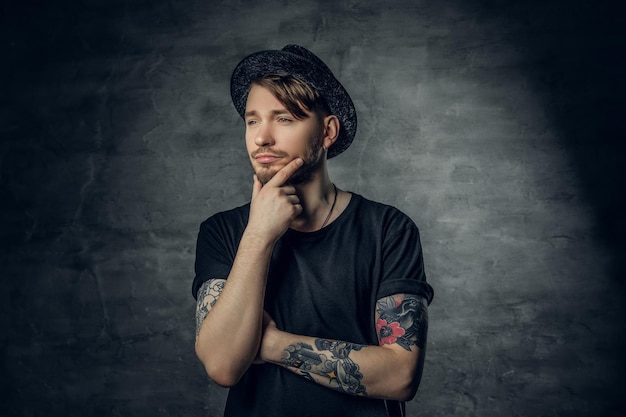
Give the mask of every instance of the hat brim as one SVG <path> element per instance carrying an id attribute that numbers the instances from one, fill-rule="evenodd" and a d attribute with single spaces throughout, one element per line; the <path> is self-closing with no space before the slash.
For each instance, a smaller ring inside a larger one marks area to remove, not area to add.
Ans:
<path id="1" fill-rule="evenodd" d="M 243 119 L 245 115 L 245 108 L 250 87 L 252 82 L 267 74 L 286 73 L 300 79 L 319 91 L 326 101 L 331 111 L 340 121 L 340 131 L 338 139 L 328 150 L 328 159 L 340 154 L 348 148 L 355 137 L 357 124 L 356 111 L 353 103 L 347 92 L 324 63 L 307 50 L 301 47 L 297 47 L 313 56 L 313 58 L 308 58 L 298 53 L 291 52 L 287 50 L 268 50 L 257 52 L 246 57 L 239 63 L 233 72 L 231 79 L 231 96 L 236 109 Z"/>

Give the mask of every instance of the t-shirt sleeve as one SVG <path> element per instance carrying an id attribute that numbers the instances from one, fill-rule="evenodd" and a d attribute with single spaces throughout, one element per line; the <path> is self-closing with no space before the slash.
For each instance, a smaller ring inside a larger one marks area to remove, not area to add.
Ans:
<path id="1" fill-rule="evenodd" d="M 423 255 L 418 228 L 408 219 L 401 227 L 390 234 L 383 244 L 383 277 L 378 289 L 377 299 L 400 293 L 412 294 L 424 297 L 430 305 L 434 293 L 431 286 L 427 283 L 424 268 Z"/>
<path id="2" fill-rule="evenodd" d="M 195 272 L 195 276 L 192 287 L 192 295 L 197 299 L 197 293 L 202 284 L 209 279 L 224 279 L 228 277 L 235 257 L 237 247 L 239 243 L 233 235 L 232 231 L 221 216 L 213 216 L 201 224 L 198 234 L 196 247 Z"/>

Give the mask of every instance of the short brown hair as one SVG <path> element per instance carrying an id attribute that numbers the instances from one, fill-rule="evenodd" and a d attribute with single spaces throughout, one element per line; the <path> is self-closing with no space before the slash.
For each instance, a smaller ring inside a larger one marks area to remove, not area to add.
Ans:
<path id="1" fill-rule="evenodd" d="M 314 113 L 321 119 L 331 114 L 329 107 L 325 99 L 320 95 L 318 91 L 302 80 L 289 74 L 276 73 L 278 74 L 267 74 L 253 81 L 252 83 L 268 89 L 287 109 L 292 115 L 298 119 L 303 119 L 307 117 L 305 110 Z"/>

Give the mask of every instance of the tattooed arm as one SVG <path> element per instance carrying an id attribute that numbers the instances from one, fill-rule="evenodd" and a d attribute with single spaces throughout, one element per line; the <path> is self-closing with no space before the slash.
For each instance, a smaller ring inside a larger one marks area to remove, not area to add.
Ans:
<path id="1" fill-rule="evenodd" d="M 262 336 L 263 310 L 266 277 L 272 246 L 266 243 L 261 243 L 244 234 L 242 239 L 232 268 L 227 280 L 215 279 L 205 282 L 198 292 L 197 300 L 196 321 L 197 325 L 195 347 L 196 354 L 203 364 L 208 375 L 214 382 L 222 386 L 231 386 L 237 383 L 256 357 Z"/>
<path id="2" fill-rule="evenodd" d="M 398 400 L 410 400 L 415 396 L 422 374 L 428 323 L 426 302 L 423 298 L 409 294 L 397 294 L 378 300 L 375 317 L 379 342 L 379 346 L 370 346 L 335 340 L 296 335 L 278 330 L 273 321 L 267 322 L 261 346 L 261 359 L 281 366 L 303 377 L 326 387 L 350 394 Z"/>

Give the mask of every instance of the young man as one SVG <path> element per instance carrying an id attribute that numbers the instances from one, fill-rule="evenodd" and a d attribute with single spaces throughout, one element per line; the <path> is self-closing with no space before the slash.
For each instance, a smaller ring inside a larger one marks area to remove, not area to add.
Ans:
<path id="1" fill-rule="evenodd" d="M 434 293 L 425 278 L 418 230 L 412 221 L 398 210 L 335 187 L 329 176 L 326 160 L 344 151 L 352 142 L 356 129 L 356 114 L 349 95 L 321 60 L 301 46 L 289 45 L 278 51 L 262 51 L 247 57 L 236 67 L 231 80 L 231 92 L 235 107 L 246 123 L 245 141 L 254 172 L 252 198 L 249 204 L 209 217 L 201 226 L 198 238 L 193 293 L 197 300 L 197 327 L 196 352 L 211 379 L 223 386 L 230 387 L 225 416 L 399 416 L 404 414 L 404 402 L 414 397 L 419 384 L 424 360 L 427 326 L 427 307 Z"/>

